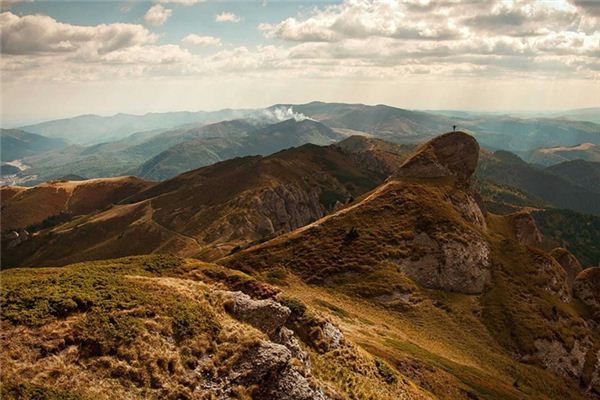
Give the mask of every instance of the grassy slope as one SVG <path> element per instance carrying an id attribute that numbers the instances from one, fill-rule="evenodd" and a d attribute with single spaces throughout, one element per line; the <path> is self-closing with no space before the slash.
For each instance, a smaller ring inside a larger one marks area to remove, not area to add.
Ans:
<path id="1" fill-rule="evenodd" d="M 203 386 L 211 379 L 227 373 L 239 355 L 265 337 L 262 333 L 229 317 L 216 297 L 214 288 L 241 290 L 257 297 L 276 293 L 274 289 L 244 274 L 211 264 L 165 256 L 144 256 L 78 264 L 58 268 L 3 270 L 1 356 L 2 398 L 82 399 L 98 397 L 114 399 L 131 398 L 210 398 L 210 387 Z M 425 393 L 383 361 L 349 343 L 338 350 L 323 354 L 305 345 L 315 367 L 314 378 L 326 381 L 329 386 L 346 397 L 369 399 L 427 398 Z M 240 386 L 234 390 L 240 399 L 249 399 L 255 386 Z M 321 313 L 310 306 L 303 312 L 315 318 Z"/>
<path id="2" fill-rule="evenodd" d="M 314 304 L 324 304 L 336 316 L 353 339 L 374 354 L 384 358 L 404 372 L 409 371 L 414 379 L 440 398 L 578 398 L 582 396 L 575 384 L 533 366 L 516 362 L 509 354 L 531 352 L 533 339 L 558 336 L 567 343 L 587 332 L 582 326 L 580 310 L 546 291 L 544 285 L 551 277 L 539 271 L 538 263 L 544 256 L 515 244 L 513 234 L 502 217 L 490 216 L 491 230 L 485 234 L 492 245 L 494 270 L 492 281 L 482 296 L 470 296 L 425 289 L 415 284 L 400 271 L 393 260 L 415 253 L 407 243 L 421 229 L 440 239 L 460 238 L 460 232 L 470 228 L 443 199 L 450 187 L 444 182 L 426 186 L 405 182 L 391 182 L 378 194 L 366 197 L 358 206 L 348 208 L 301 229 L 250 249 L 223 261 L 226 265 L 264 276 L 289 276 L 287 283 L 296 296 Z M 564 321 L 550 321 L 547 313 L 556 306 Z M 521 333 L 523 340 L 515 343 L 511 334 L 514 330 Z M 348 234 L 354 228 L 359 235 L 349 242 Z M 519 298 L 534 299 L 532 303 L 514 301 Z M 298 282 L 295 277 L 313 286 Z M 505 316 L 513 317 L 507 322 Z"/>

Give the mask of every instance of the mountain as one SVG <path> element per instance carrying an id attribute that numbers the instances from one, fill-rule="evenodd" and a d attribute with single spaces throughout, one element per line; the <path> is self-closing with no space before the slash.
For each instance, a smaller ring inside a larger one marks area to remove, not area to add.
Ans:
<path id="1" fill-rule="evenodd" d="M 93 258 L 117 249 L 149 252 L 141 246 L 151 243 L 153 252 L 173 252 L 173 235 L 194 224 L 200 231 L 193 239 L 202 241 L 207 233 L 226 242 L 246 227 L 268 233 L 257 242 L 235 250 L 215 264 L 167 255 L 150 255 L 86 262 L 61 267 L 2 269 L 2 352 L 2 398 L 86 398 L 109 395 L 116 398 L 248 398 L 260 400 L 421 399 L 590 399 L 600 392 L 600 289 L 599 268 L 583 269 L 566 248 L 546 252 L 538 247 L 543 240 L 532 216 L 524 211 L 503 216 L 487 213 L 472 182 L 479 155 L 479 144 L 468 134 L 452 131 L 418 147 L 408 158 L 401 156 L 406 149 L 355 137 L 338 146 L 306 145 L 267 157 L 248 157 L 218 163 L 152 186 L 118 205 L 46 231 L 17 246 L 29 267 L 74 255 Z M 299 219 L 315 205 L 334 204 L 311 223 Z M 266 209 L 275 204 L 271 217 L 257 225 L 247 223 Z M 326 189 L 317 196 L 300 197 L 313 188 Z M 130 218 L 132 210 L 141 206 L 136 218 Z M 200 223 L 213 220 L 212 229 Z M 375 166 L 386 167 L 376 175 Z M 157 225 L 169 223 L 167 231 Z M 269 239 L 268 231 L 280 235 Z M 155 237 L 152 227 L 162 234 Z"/>
<path id="2" fill-rule="evenodd" d="M 563 112 L 557 113 L 559 116 L 573 120 L 586 121 L 592 122 L 600 125 L 600 108 L 582 108 L 580 109 L 576 109 Z"/>
<path id="3" fill-rule="evenodd" d="M 551 255 L 538 248 L 542 238 L 532 217 L 525 212 L 498 217 L 483 210 L 469 181 L 477 163 L 478 147 L 473 139 L 462 133 L 450 133 L 420 147 L 387 182 L 351 204 L 304 227 L 248 248 L 219 261 L 225 267 L 251 272 L 256 276 L 273 277 L 283 290 L 289 285 L 303 288 L 292 291 L 303 301 L 318 303 L 320 296 L 326 296 L 324 306 L 339 317 L 347 337 L 396 366 L 418 385 L 425 385 L 434 398 L 454 398 L 447 393 L 459 381 L 463 398 L 566 398 L 579 395 L 577 389 L 566 389 L 566 385 L 581 385 L 582 390 L 596 391 L 599 383 L 590 370 L 600 370 L 597 349 L 600 339 L 592 312 L 594 296 L 569 283 L 565 267 Z M 578 310 L 579 304 L 572 296 L 585 300 L 590 308 Z M 542 369 L 555 374 L 539 380 Z M 576 362 L 572 350 L 581 351 L 581 360 Z M 374 309 L 385 310 L 379 315 Z M 380 329 L 382 322 L 389 328 Z"/>
<path id="4" fill-rule="evenodd" d="M 477 172 L 479 178 L 515 188 L 527 193 L 547 204 L 559 208 L 571 209 L 578 212 L 592 214 L 600 214 L 600 193 L 579 185 L 573 181 L 550 171 L 527 163 L 517 156 L 509 152 L 503 151 L 497 151 L 493 153 L 484 152 L 480 161 Z"/>
<path id="5" fill-rule="evenodd" d="M 546 170 L 571 181 L 574 182 L 580 186 L 595 192 L 600 193 L 600 162 L 592 162 L 581 160 L 573 160 L 554 165 L 546 169 Z"/>
<path id="6" fill-rule="evenodd" d="M 24 161 L 31 167 L 24 175 L 23 179 L 27 179 L 27 184 L 34 184 L 62 177 L 66 175 L 73 174 L 94 178 L 117 176 L 127 174 L 135 174 L 135 170 L 150 158 L 174 145 L 187 141 L 203 137 L 234 136 L 243 136 L 248 129 L 253 129 L 255 126 L 240 120 L 234 120 L 199 126 L 190 126 L 169 130 L 157 130 L 138 132 L 120 140 L 88 146 L 74 145 L 55 151 L 43 153 L 39 155 L 25 158 Z"/>
<path id="7" fill-rule="evenodd" d="M 411 142 L 420 141 L 426 138 L 434 136 L 439 132 L 452 127 L 452 121 L 447 118 L 423 112 L 407 110 L 383 105 L 370 106 L 361 104 L 352 104 L 312 102 L 307 104 L 293 105 L 275 105 L 270 108 L 290 107 L 295 111 L 318 121 L 334 129 L 351 134 L 367 134 L 395 142 Z"/>
<path id="8" fill-rule="evenodd" d="M 30 188 L 2 186 L 0 190 L 2 204 L 1 209 L 2 232 L 35 226 L 42 227 L 47 224 L 62 222 L 75 216 L 90 213 L 97 210 L 101 210 L 109 206 L 150 187 L 149 183 L 133 177 L 110 178 L 70 181 L 52 181 Z"/>
<path id="9" fill-rule="evenodd" d="M 308 143 L 323 145 L 329 144 L 343 137 L 326 126 L 314 121 L 289 119 L 278 123 L 256 128 L 243 121 L 230 121 L 211 125 L 215 127 L 222 128 L 232 124 L 236 124 L 237 131 L 230 128 L 222 132 L 203 134 L 206 139 L 190 140 L 192 135 L 197 136 L 194 132 L 185 131 L 185 136 L 189 138 L 148 160 L 132 173 L 145 179 L 154 180 L 162 180 L 170 178 L 184 172 L 236 157 L 251 155 L 268 155 L 286 148 L 299 146 Z M 152 139 L 152 142 L 164 144 L 163 134 Z M 217 137 L 208 137 L 210 134 Z"/>
<path id="10" fill-rule="evenodd" d="M 57 225 L 41 231 L 30 240 L 3 253 L 3 265 L 55 265 L 78 261 L 159 252 L 213 259 L 219 258 L 240 247 L 299 227 L 309 223 L 376 186 L 393 172 L 388 151 L 384 160 L 378 162 L 380 151 L 371 152 L 370 160 L 365 150 L 349 152 L 336 145 L 324 146 L 304 145 L 265 157 L 257 156 L 232 159 L 186 173 L 160 183 L 105 210 L 77 218 L 67 223 Z M 298 127 L 318 128 L 318 123 L 299 123 Z M 400 150 L 396 156 L 399 163 L 404 157 Z M 275 134 L 281 131 L 271 127 L 268 132 Z M 76 250 L 71 246 L 77 242 Z"/>
<path id="11" fill-rule="evenodd" d="M 592 143 L 584 143 L 573 146 L 565 146 L 542 148 L 536 150 L 527 156 L 527 161 L 538 164 L 545 165 L 552 165 L 567 161 L 578 159 L 589 161 L 600 162 L 600 146 Z"/>
<path id="12" fill-rule="evenodd" d="M 68 146 L 64 140 L 49 138 L 36 134 L 14 129 L 0 129 L 0 136 L 1 160 L 3 162 L 16 160 L 28 156 Z"/>
<path id="13" fill-rule="evenodd" d="M 237 118 L 247 114 L 248 110 L 233 110 L 228 109 L 212 112 L 183 112 L 149 113 L 144 115 L 118 114 L 111 116 L 83 115 L 72 118 L 53 120 L 20 128 L 29 132 L 41 134 L 49 137 L 67 139 L 76 144 L 91 144 L 121 139 L 136 132 L 160 129 L 167 129 L 182 125 L 200 123 L 204 124 Z"/>

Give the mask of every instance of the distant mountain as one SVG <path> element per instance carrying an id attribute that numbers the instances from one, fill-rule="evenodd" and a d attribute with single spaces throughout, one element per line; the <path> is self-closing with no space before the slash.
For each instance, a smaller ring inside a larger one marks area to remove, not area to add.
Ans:
<path id="1" fill-rule="evenodd" d="M 166 137 L 167 132 L 151 139 L 151 144 L 163 144 L 165 140 L 181 140 L 185 138 L 208 136 L 214 135 L 218 137 L 184 141 L 157 155 L 144 163 L 138 168 L 132 171 L 134 175 L 151 180 L 162 180 L 170 178 L 184 172 L 212 164 L 216 162 L 236 157 L 252 155 L 268 155 L 289 147 L 295 147 L 308 143 L 323 145 L 331 144 L 343 137 L 324 125 L 315 121 L 309 120 L 298 121 L 292 118 L 288 120 L 258 128 L 253 127 L 244 121 L 229 121 L 200 128 L 202 135 L 195 131 L 184 131 L 176 136 L 172 135 Z M 217 132 L 209 132 L 208 127 L 218 128 Z M 236 129 L 232 129 L 229 125 L 235 125 Z M 148 146 L 147 142 L 139 146 Z"/>
<path id="2" fill-rule="evenodd" d="M 361 104 L 352 104 L 312 102 L 307 104 L 293 105 L 275 105 L 270 108 L 287 107 L 292 107 L 294 111 L 319 121 L 332 128 L 358 134 L 369 134 L 384 139 L 397 142 L 419 141 L 434 136 L 441 131 L 448 130 L 452 125 L 452 121 L 445 117 L 418 111 L 414 111 L 383 105 L 370 106 Z"/>
<path id="3" fill-rule="evenodd" d="M 600 161 L 600 145 L 589 143 L 584 143 L 573 146 L 568 146 L 546 147 L 535 150 L 526 156 L 526 160 L 533 163 L 544 165 L 551 165 L 560 163 L 566 161 L 578 159 L 590 161 Z"/>
<path id="4" fill-rule="evenodd" d="M 600 145 L 600 125 L 589 122 L 568 120 L 564 118 L 527 118 L 496 113 L 475 113 L 451 111 L 429 112 L 408 110 L 384 105 L 373 105 L 312 102 L 311 103 L 294 105 L 290 104 L 272 106 L 271 109 L 280 107 L 291 108 L 296 112 L 317 120 L 332 128 L 350 133 L 366 134 L 396 142 L 419 142 L 432 137 L 440 132 L 452 129 L 453 125 L 472 134 L 484 146 L 495 150 L 502 149 L 521 153 L 531 151 L 541 147 L 556 146 L 570 146 L 587 142 Z"/>
<path id="5" fill-rule="evenodd" d="M 574 160 L 560 163 L 547 168 L 546 170 L 573 182 L 592 191 L 600 193 L 600 162 L 593 162 L 581 160 Z"/>
<path id="6" fill-rule="evenodd" d="M 562 119 L 539 118 L 535 119 L 527 119 L 504 116 L 487 116 L 463 122 L 483 146 L 493 149 L 507 150 L 512 152 L 525 153 L 544 147 L 563 146 L 573 146 L 582 143 L 592 143 L 600 146 L 600 125 L 589 122 L 573 121 Z"/>
<path id="7" fill-rule="evenodd" d="M 482 179 L 516 188 L 532 195 L 546 203 L 555 207 L 569 209 L 583 213 L 600 214 L 600 193 L 579 185 L 575 181 L 527 163 L 517 156 L 509 152 L 503 151 L 497 151 L 493 153 L 483 152 L 477 170 L 477 176 Z"/>
<path id="8" fill-rule="evenodd" d="M 237 118 L 245 115 L 250 111 L 244 110 L 233 110 L 228 109 L 212 112 L 182 112 L 150 113 L 143 115 L 119 114 L 112 116 L 84 115 L 65 119 L 54 120 L 24 127 L 21 129 L 51 137 L 67 139 L 77 144 L 91 144 L 120 139 L 137 132 L 158 129 L 165 129 L 187 124 L 198 123 L 208 123 Z"/>
<path id="9" fill-rule="evenodd" d="M 32 167 L 27 173 L 36 178 L 26 183 L 30 185 L 72 174 L 95 178 L 117 176 L 127 174 L 134 174 L 140 165 L 170 147 L 185 141 L 205 137 L 230 137 L 243 136 L 248 129 L 255 129 L 255 125 L 239 120 L 234 120 L 199 126 L 190 126 L 169 130 L 158 130 L 139 132 L 117 141 L 97 144 L 89 146 L 73 145 L 67 148 L 45 153 L 24 159 L 26 163 Z M 186 171 L 181 169 L 178 173 Z"/>
<path id="10" fill-rule="evenodd" d="M 583 108 L 581 109 L 576 109 L 563 112 L 555 113 L 559 116 L 573 120 L 586 121 L 593 122 L 600 125 L 600 108 Z"/>
<path id="11" fill-rule="evenodd" d="M 63 140 L 50 138 L 36 134 L 14 129 L 0 129 L 0 136 L 1 162 L 17 160 L 25 157 L 51 150 L 62 148 L 68 144 Z"/>

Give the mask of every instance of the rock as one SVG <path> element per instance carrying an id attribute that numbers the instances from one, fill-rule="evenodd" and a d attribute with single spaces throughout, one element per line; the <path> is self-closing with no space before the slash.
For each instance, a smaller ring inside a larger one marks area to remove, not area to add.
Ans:
<path id="1" fill-rule="evenodd" d="M 241 355 L 237 362 L 233 367 L 228 380 L 233 383 L 248 386 L 254 384 L 258 385 L 258 389 L 253 395 L 253 399 L 262 400 L 269 400 L 273 399 L 284 400 L 325 400 L 329 398 L 319 389 L 311 387 L 308 380 L 291 361 L 293 353 L 283 345 L 265 341 L 261 341 Z"/>
<path id="2" fill-rule="evenodd" d="M 274 339 L 275 342 L 283 345 L 291 351 L 292 356 L 296 358 L 301 361 L 305 368 L 310 368 L 310 359 L 308 353 L 302 350 L 300 343 L 296 337 L 293 331 L 285 327 L 281 327 L 275 336 Z"/>
<path id="3" fill-rule="evenodd" d="M 593 268 L 588 268 L 578 274 L 573 285 L 573 295 L 586 305 L 590 309 L 593 319 L 600 323 L 600 267 L 591 267 Z"/>
<path id="4" fill-rule="evenodd" d="M 584 369 L 586 354 L 590 346 L 589 342 L 585 341 L 576 340 L 573 346 L 569 351 L 562 342 L 555 340 L 545 340 L 537 339 L 534 344 L 537 350 L 536 357 L 540 359 L 542 365 L 556 373 L 565 377 L 572 378 L 580 378 Z"/>
<path id="5" fill-rule="evenodd" d="M 458 184 L 468 184 L 469 180 L 476 168 L 479 155 L 479 146 L 476 140 L 471 136 L 463 132 L 450 132 L 432 139 L 417 149 L 414 155 L 404 162 L 396 174 L 403 177 L 426 178 L 455 177 Z"/>
<path id="6" fill-rule="evenodd" d="M 322 327 L 323 337 L 328 341 L 329 345 L 328 345 L 330 350 L 339 348 L 342 343 L 344 339 L 344 335 L 338 327 L 327 321 Z"/>
<path id="7" fill-rule="evenodd" d="M 543 237 L 537 226 L 537 225 L 533 217 L 528 212 L 519 212 L 508 216 L 508 217 L 513 227 L 514 232 L 519 243 L 530 246 L 537 247 L 542 243 Z"/>
<path id="8" fill-rule="evenodd" d="M 413 239 L 413 257 L 405 259 L 397 260 L 402 271 L 406 273 L 411 279 L 426 287 L 469 294 L 477 294 L 482 292 L 485 285 L 490 279 L 490 249 L 488 243 L 474 234 L 466 236 L 464 241 L 450 240 L 440 243 L 434 240 L 426 233 L 422 232 Z"/>
<path id="9" fill-rule="evenodd" d="M 273 300 L 268 299 L 260 300 L 254 300 L 249 296 L 241 292 L 218 291 L 222 297 L 227 311 L 238 320 L 245 322 L 272 336 L 284 325 L 291 312 L 288 308 Z"/>
<path id="10" fill-rule="evenodd" d="M 540 282 L 544 282 L 544 289 L 560 298 L 564 302 L 571 302 L 571 291 L 567 281 L 567 274 L 554 258 L 536 249 L 530 249 L 535 258 L 536 264 L 536 273 L 541 277 Z"/>
<path id="11" fill-rule="evenodd" d="M 567 282 L 571 288 L 577 275 L 582 271 L 582 267 L 580 263 L 574 255 L 565 248 L 560 247 L 552 250 L 550 254 L 563 268 L 567 275 Z"/>

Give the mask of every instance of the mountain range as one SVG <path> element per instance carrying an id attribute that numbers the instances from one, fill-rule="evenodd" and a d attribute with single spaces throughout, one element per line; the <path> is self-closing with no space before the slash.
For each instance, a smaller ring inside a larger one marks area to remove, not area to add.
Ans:
<path id="1" fill-rule="evenodd" d="M 222 161 L 153 184 L 133 178 L 49 183 L 39 188 L 3 188 L 1 218 L 13 227 L 2 234 L 2 394 L 9 398 L 91 398 L 107 393 L 116 398 L 240 398 L 293 400 L 376 399 L 593 399 L 600 396 L 600 268 L 581 262 L 571 251 L 541 234 L 536 213 L 553 211 L 540 196 L 559 201 L 540 189 L 537 196 L 489 179 L 523 175 L 516 183 L 530 186 L 530 173 L 545 180 L 560 179 L 580 196 L 596 193 L 505 152 L 483 151 L 474 137 L 464 132 L 448 132 L 416 146 L 357 136 L 326 145 L 305 144 L 265 156 L 248 156 Z M 36 196 L 57 206 L 43 215 L 65 215 L 23 230 Z M 505 201 L 515 208 L 505 213 L 490 212 L 486 205 Z M 267 127 L 269 136 L 281 131 Z M 564 223 L 571 217 L 560 211 Z"/>

